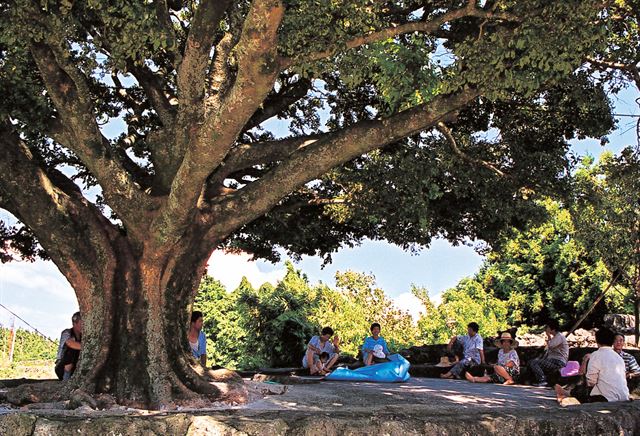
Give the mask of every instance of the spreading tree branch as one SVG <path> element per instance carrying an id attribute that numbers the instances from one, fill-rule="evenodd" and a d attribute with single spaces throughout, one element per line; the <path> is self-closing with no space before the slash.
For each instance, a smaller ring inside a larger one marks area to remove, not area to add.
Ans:
<path id="1" fill-rule="evenodd" d="M 204 85 L 210 52 L 213 45 L 216 31 L 220 21 L 230 4 L 232 0 L 203 0 L 198 5 L 191 23 L 182 61 L 179 67 L 177 81 L 181 108 L 187 108 L 202 101 L 204 94 Z"/>
<path id="2" fill-rule="evenodd" d="M 246 131 L 259 125 L 263 122 L 277 115 L 305 96 L 311 86 L 311 80 L 307 79 L 300 79 L 292 85 L 287 87 L 280 92 L 271 96 L 265 100 L 263 107 L 254 114 L 243 129 Z"/>
<path id="3" fill-rule="evenodd" d="M 87 79 L 84 75 L 68 58 L 68 53 L 63 53 L 61 47 L 54 48 L 50 45 L 32 42 L 31 53 L 37 65 L 49 94 L 59 114 L 66 133 L 64 145 L 74 152 L 87 168 L 97 179 L 114 210 L 131 231 L 135 233 L 140 224 L 136 213 L 140 207 L 150 207 L 150 201 L 135 183 L 130 173 L 126 171 L 118 159 L 114 159 L 112 148 L 100 131 L 97 122 Z"/>
<path id="4" fill-rule="evenodd" d="M 181 164 L 172 183 L 170 192 L 156 219 L 152 222 L 152 232 L 157 235 L 157 242 L 165 242 L 178 239 L 195 216 L 196 207 L 205 189 L 207 178 L 223 160 L 244 126 L 269 93 L 280 70 L 280 66 L 277 61 L 277 32 L 284 13 L 284 7 L 279 0 L 254 0 L 245 20 L 240 38 L 235 50 L 238 67 L 235 81 L 218 110 L 202 121 L 202 125 L 193 132 L 188 132 L 191 139 Z"/>
<path id="5" fill-rule="evenodd" d="M 324 135 L 319 139 L 292 153 L 290 157 L 259 179 L 234 194 L 221 199 L 217 204 L 213 204 L 209 213 L 211 217 L 224 217 L 224 219 L 210 223 L 211 227 L 209 233 L 212 239 L 215 235 L 227 235 L 236 229 L 266 213 L 287 195 L 304 184 L 321 176 L 331 169 L 366 153 L 417 133 L 435 125 L 439 122 L 455 117 L 458 111 L 478 96 L 478 91 L 466 89 L 456 94 L 436 97 L 429 105 L 421 105 L 394 115 L 385 119 L 370 121 L 362 121 L 336 132 Z"/>
<path id="6" fill-rule="evenodd" d="M 107 259 L 114 257 L 110 252 L 113 240 L 119 237 L 118 231 L 101 213 L 94 205 L 84 198 L 79 188 L 63 174 L 57 170 L 45 167 L 41 159 L 19 137 L 9 122 L 4 121 L 0 123 L 0 173 L 13 175 L 0 178 L 0 196 L 7 196 L 9 201 L 2 201 L 3 205 L 31 229 L 49 256 L 54 259 L 76 291 L 82 307 L 90 307 L 92 287 L 82 286 L 102 272 Z M 105 277 L 101 277 L 100 281 L 104 281 Z M 97 279 L 92 283 L 98 283 Z"/>
<path id="7" fill-rule="evenodd" d="M 438 122 L 436 126 L 439 132 L 441 132 L 448 142 L 451 148 L 455 154 L 464 160 L 474 165 L 480 166 L 488 169 L 496 174 L 500 177 L 507 177 L 507 175 L 491 163 L 483 160 L 474 158 L 470 156 L 465 153 L 459 148 L 455 139 L 451 131 L 444 122 Z"/>
<path id="8" fill-rule="evenodd" d="M 404 34 L 416 32 L 431 34 L 440 31 L 442 26 L 446 23 L 464 18 L 473 17 L 488 20 L 495 20 L 513 22 L 517 23 L 521 22 L 521 18 L 509 13 L 501 13 L 488 10 L 477 7 L 475 0 L 469 0 L 464 7 L 452 10 L 429 20 L 411 22 L 393 27 L 389 27 L 360 36 L 347 41 L 341 45 L 322 51 L 311 53 L 299 58 L 295 57 L 283 58 L 281 62 L 285 69 L 297 63 L 304 62 L 310 62 L 328 58 L 340 51 L 346 49 L 351 49 L 375 42 L 381 41 Z"/>

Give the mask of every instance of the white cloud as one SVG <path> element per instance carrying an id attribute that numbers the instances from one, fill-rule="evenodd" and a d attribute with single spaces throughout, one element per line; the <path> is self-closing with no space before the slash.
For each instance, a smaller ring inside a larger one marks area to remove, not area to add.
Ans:
<path id="1" fill-rule="evenodd" d="M 0 302 L 27 322 L 48 336 L 53 338 L 57 337 L 62 329 L 69 326 L 71 316 L 79 307 L 73 290 L 65 278 L 51 261 L 39 260 L 35 262 L 16 262 L 0 265 Z M 0 309 L 0 323 L 6 326 L 11 325 L 11 315 L 6 309 Z M 29 329 L 21 320 L 15 319 L 15 326 Z"/>
<path id="2" fill-rule="evenodd" d="M 38 260 L 34 262 L 11 262 L 0 266 L 0 297 L 4 296 L 6 290 L 10 292 L 19 289 L 22 291 L 35 292 L 39 294 L 48 294 L 53 298 L 71 303 L 76 303 L 76 299 L 74 291 L 64 276 L 62 275 L 53 262 L 49 261 Z"/>
<path id="3" fill-rule="evenodd" d="M 253 261 L 248 253 L 227 253 L 221 250 L 217 250 L 211 256 L 208 263 L 208 274 L 223 283 L 223 284 L 228 291 L 233 291 L 240 283 L 243 276 L 247 278 L 254 288 L 256 288 L 267 282 L 275 285 L 278 281 L 282 279 L 286 273 L 286 268 L 279 266 L 275 269 L 265 268 L 266 263 Z"/>
<path id="4" fill-rule="evenodd" d="M 420 300 L 410 292 L 405 292 L 396 296 L 390 297 L 393 301 L 396 307 L 409 313 L 413 318 L 417 322 L 421 314 L 425 312 L 425 308 Z M 441 292 L 435 295 L 430 297 L 432 303 L 437 307 L 441 302 Z"/>
<path id="5" fill-rule="evenodd" d="M 414 321 L 418 320 L 421 312 L 424 312 L 424 307 L 418 298 L 414 296 L 411 292 L 405 292 L 391 298 L 399 309 L 406 311 L 413 317 Z"/>

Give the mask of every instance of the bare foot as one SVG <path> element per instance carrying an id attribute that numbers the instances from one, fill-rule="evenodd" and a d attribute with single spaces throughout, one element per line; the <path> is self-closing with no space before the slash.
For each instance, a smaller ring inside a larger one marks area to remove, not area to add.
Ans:
<path id="1" fill-rule="evenodd" d="M 452 379 L 453 377 L 454 376 L 450 373 L 448 372 L 443 374 L 442 375 L 441 373 L 440 378 L 447 379 Z"/>
<path id="2" fill-rule="evenodd" d="M 504 380 L 506 381 L 502 384 L 505 385 L 511 385 L 515 384 L 514 380 L 512 379 L 508 380 Z"/>
<path id="3" fill-rule="evenodd" d="M 570 395 L 570 393 L 564 389 L 558 384 L 555 384 L 554 387 L 558 403 L 562 405 L 562 401 Z"/>

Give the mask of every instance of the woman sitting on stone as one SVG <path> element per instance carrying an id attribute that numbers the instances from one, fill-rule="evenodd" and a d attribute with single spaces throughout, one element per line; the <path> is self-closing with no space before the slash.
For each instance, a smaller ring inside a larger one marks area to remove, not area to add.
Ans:
<path id="1" fill-rule="evenodd" d="M 514 379 L 519 375 L 520 369 L 520 364 L 518 354 L 514 348 L 518 346 L 518 342 L 514 340 L 509 332 L 503 332 L 498 340 L 496 340 L 495 345 L 500 348 L 498 355 L 498 363 L 493 366 L 495 372 L 491 375 L 486 375 L 482 377 L 474 377 L 468 371 L 465 375 L 466 379 L 472 382 L 483 383 L 501 383 L 505 385 L 511 385 L 515 383 Z"/>
<path id="2" fill-rule="evenodd" d="M 319 336 L 313 336 L 307 345 L 307 349 L 302 361 L 303 367 L 309 369 L 311 375 L 325 375 L 329 373 L 332 367 L 336 362 L 339 356 L 339 339 L 337 335 L 334 336 L 334 330 L 330 327 L 325 327 Z M 326 352 L 329 356 L 327 362 L 319 368 L 320 356 Z M 330 339 L 333 335 L 333 340 Z"/>

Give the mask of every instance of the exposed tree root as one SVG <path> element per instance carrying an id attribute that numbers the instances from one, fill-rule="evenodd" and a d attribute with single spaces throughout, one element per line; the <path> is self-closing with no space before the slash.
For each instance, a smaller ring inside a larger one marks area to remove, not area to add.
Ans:
<path id="1" fill-rule="evenodd" d="M 93 409 L 111 409 L 122 406 L 141 408 L 147 408 L 141 404 L 135 404 L 125 399 L 118 402 L 112 395 L 105 393 L 91 393 L 79 388 L 73 381 L 65 382 L 54 380 L 40 381 L 24 380 L 22 385 L 10 387 L 0 395 L 0 401 L 3 400 L 15 406 L 26 406 L 30 409 L 76 409 L 82 407 L 87 407 Z M 194 376 L 190 377 L 187 384 L 182 383 L 175 377 L 169 377 L 172 387 L 173 397 L 153 407 L 162 410 L 170 410 L 180 407 L 209 407 L 216 403 L 223 402 L 235 404 L 242 404 L 247 402 L 249 398 L 249 392 L 242 378 L 235 372 L 225 369 L 205 370 L 201 375 L 191 371 Z"/>

